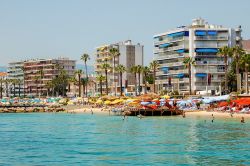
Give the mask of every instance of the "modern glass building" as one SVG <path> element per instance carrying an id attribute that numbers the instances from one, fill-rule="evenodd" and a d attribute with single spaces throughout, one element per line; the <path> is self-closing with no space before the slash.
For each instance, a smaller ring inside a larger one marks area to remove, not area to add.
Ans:
<path id="1" fill-rule="evenodd" d="M 216 54 L 220 47 L 227 46 L 231 47 L 237 44 L 241 45 L 241 28 L 231 29 L 233 28 L 225 28 L 221 26 L 208 24 L 203 19 L 199 18 L 193 20 L 192 24 L 187 26 L 181 26 L 163 33 L 154 36 L 154 56 L 160 65 L 159 71 L 157 73 L 156 83 L 157 83 L 160 90 L 164 89 L 167 90 L 177 90 L 181 93 L 185 93 L 189 92 L 189 77 L 191 78 L 191 83 L 192 91 L 196 93 L 206 92 L 213 93 L 220 91 L 220 87 L 224 77 L 224 58 Z M 183 62 L 185 57 L 191 57 L 196 62 L 191 67 L 191 75 L 189 76 L 188 71 Z"/>

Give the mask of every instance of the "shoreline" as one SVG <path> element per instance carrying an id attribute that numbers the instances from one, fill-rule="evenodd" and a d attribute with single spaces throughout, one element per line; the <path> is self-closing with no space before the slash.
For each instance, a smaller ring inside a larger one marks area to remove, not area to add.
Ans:
<path id="1" fill-rule="evenodd" d="M 233 117 L 231 117 L 231 113 L 216 112 L 210 111 L 211 112 L 207 111 L 187 111 L 185 113 L 187 118 L 188 117 L 206 117 L 204 118 L 212 117 L 212 113 L 215 118 L 231 119 L 241 119 L 243 117 L 246 119 L 250 119 L 250 114 L 245 114 L 233 113 Z"/>

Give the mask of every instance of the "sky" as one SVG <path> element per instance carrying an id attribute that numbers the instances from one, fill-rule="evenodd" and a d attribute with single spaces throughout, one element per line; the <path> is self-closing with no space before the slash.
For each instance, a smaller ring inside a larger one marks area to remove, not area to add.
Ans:
<path id="1" fill-rule="evenodd" d="M 77 61 L 77 63 L 81 63 L 80 58 L 81 54 L 87 53 L 92 57 L 88 64 L 93 65 L 95 54 L 95 48 L 100 45 L 113 43 L 130 39 L 135 44 L 140 43 L 144 45 L 145 61 L 146 66 L 153 58 L 153 35 L 167 31 L 181 25 L 190 25 L 193 18 L 203 17 L 210 24 L 222 25 L 225 27 L 237 27 L 241 24 L 243 31 L 243 39 L 250 39 L 250 23 L 249 19 L 250 11 L 250 0 L 240 0 L 236 1 L 226 0 L 181 0 L 177 1 L 173 0 L 39 0 L 0 0 L 0 66 L 5 66 L 12 61 L 25 60 L 33 58 L 47 58 L 68 57 Z"/>

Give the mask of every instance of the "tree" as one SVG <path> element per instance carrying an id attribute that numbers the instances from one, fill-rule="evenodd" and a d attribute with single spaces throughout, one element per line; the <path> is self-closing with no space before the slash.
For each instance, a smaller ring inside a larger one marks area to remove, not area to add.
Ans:
<path id="1" fill-rule="evenodd" d="M 74 73 L 78 76 L 78 83 L 79 91 L 78 96 L 81 97 L 81 75 L 83 74 L 82 70 L 78 70 Z"/>
<path id="2" fill-rule="evenodd" d="M 75 77 L 73 76 L 74 77 L 69 77 L 68 80 L 68 92 L 72 91 L 71 90 L 71 83 L 75 84 L 77 81 Z"/>
<path id="3" fill-rule="evenodd" d="M 232 49 L 230 47 L 226 46 L 225 46 L 221 48 L 219 48 L 219 50 L 217 54 L 223 57 L 224 57 L 225 72 L 224 76 L 225 80 L 225 91 L 228 91 L 228 73 L 227 75 L 228 69 L 228 56 L 229 58 L 232 54 Z"/>
<path id="4" fill-rule="evenodd" d="M 116 67 L 116 57 L 119 57 L 120 55 L 119 50 L 116 48 L 111 48 L 109 51 L 110 56 L 113 58 L 113 69 L 117 68 Z M 113 70 L 113 78 L 115 84 L 115 70 Z M 116 93 L 116 90 L 115 88 L 115 92 Z M 115 94 L 115 96 L 117 95 Z"/>
<path id="5" fill-rule="evenodd" d="M 85 65 L 86 79 L 88 82 L 88 78 L 87 65 L 87 61 L 90 60 L 90 56 L 88 54 L 84 53 L 81 57 L 81 59 L 84 63 Z M 87 96 L 88 90 L 87 83 L 86 86 L 86 98 Z"/>
<path id="6" fill-rule="evenodd" d="M 154 93 L 156 93 L 156 86 L 155 82 L 156 78 L 156 72 L 158 69 L 160 65 L 159 65 L 158 61 L 155 60 L 150 63 L 150 68 L 153 72 L 154 84 Z"/>
<path id="7" fill-rule="evenodd" d="M 248 92 L 248 73 L 249 69 L 250 65 L 249 67 L 250 61 L 250 54 L 245 54 L 241 56 L 239 62 L 239 66 L 240 64 L 241 69 L 245 71 L 245 82 L 246 80 L 245 86 L 245 90 L 247 94 Z"/>
<path id="8" fill-rule="evenodd" d="M 54 87 L 53 82 L 51 79 L 50 81 L 46 82 L 45 86 L 47 90 L 47 96 L 49 96 L 50 92 L 50 90 Z"/>
<path id="9" fill-rule="evenodd" d="M 39 83 L 40 76 L 36 75 L 37 76 L 33 76 L 35 77 L 33 78 L 35 82 L 36 86 L 36 97 L 38 97 L 38 81 Z"/>
<path id="10" fill-rule="evenodd" d="M 39 89 L 40 87 L 39 97 L 42 91 L 42 87 L 43 81 L 44 73 L 43 69 L 41 69 L 36 73 L 39 75 L 40 82 Z M 37 85 L 38 87 L 38 84 Z"/>
<path id="11" fill-rule="evenodd" d="M 120 64 L 116 66 L 115 69 L 119 74 L 120 80 L 120 96 L 122 96 L 122 75 L 126 70 L 125 66 L 124 66 Z"/>
<path id="12" fill-rule="evenodd" d="M 6 93 L 6 97 L 9 97 L 9 83 L 11 83 L 11 81 L 12 80 L 8 79 L 3 80 L 5 81 L 5 85 Z"/>
<path id="13" fill-rule="evenodd" d="M 235 62 L 236 79 L 237 81 L 236 80 L 237 86 L 237 91 L 241 91 L 240 90 L 241 85 L 238 85 L 239 81 L 239 76 L 238 78 L 239 74 L 239 63 L 240 57 L 244 54 L 244 50 L 239 46 L 234 46 L 232 49 L 232 55 L 231 55 L 233 59 Z"/>
<path id="14" fill-rule="evenodd" d="M 183 62 L 186 68 L 188 68 L 189 78 L 189 94 L 191 95 L 192 94 L 191 79 L 191 66 L 195 63 L 195 59 L 194 61 L 192 57 L 187 57 L 185 58 L 184 58 Z"/>
<path id="15" fill-rule="evenodd" d="M 22 80 L 21 79 L 17 79 L 18 89 L 18 95 L 20 98 L 21 94 L 21 86 Z"/>
<path id="16" fill-rule="evenodd" d="M 103 63 L 101 67 L 105 72 L 105 76 L 106 82 L 105 80 L 106 84 L 106 95 L 108 95 L 108 70 L 112 68 L 111 67 L 109 64 L 108 65 L 106 61 L 104 64 Z"/>
<path id="17" fill-rule="evenodd" d="M 132 66 L 130 69 L 130 73 L 134 74 L 135 86 L 135 94 L 137 97 L 137 66 Z"/>
<path id="18" fill-rule="evenodd" d="M 100 89 L 100 93 L 102 97 L 102 83 L 105 79 L 106 78 L 102 75 L 98 75 L 96 78 L 97 81 L 99 81 Z"/>
<path id="19" fill-rule="evenodd" d="M 141 95 L 141 88 L 140 84 L 141 78 L 141 74 L 143 70 L 143 66 L 139 65 L 137 65 L 138 81 L 139 89 L 139 95 Z"/>
<path id="20" fill-rule="evenodd" d="M 143 79 L 145 87 L 145 91 L 144 89 L 146 95 L 147 93 L 147 79 L 148 75 L 150 72 L 150 68 L 146 66 L 145 65 L 142 69 L 143 76 L 144 78 Z"/>

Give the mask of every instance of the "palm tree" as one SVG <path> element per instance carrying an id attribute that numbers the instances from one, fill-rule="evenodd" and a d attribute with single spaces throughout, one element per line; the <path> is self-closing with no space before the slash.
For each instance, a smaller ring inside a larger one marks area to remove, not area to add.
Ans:
<path id="1" fill-rule="evenodd" d="M 41 69 L 36 73 L 39 75 L 40 83 L 40 87 L 38 88 L 41 88 L 39 93 L 39 97 L 42 91 L 42 87 L 43 81 L 44 73 L 43 69 Z M 38 85 L 37 84 L 37 86 L 38 86 Z"/>
<path id="2" fill-rule="evenodd" d="M 239 63 L 240 57 L 244 54 L 244 50 L 239 46 L 234 46 L 232 49 L 232 55 L 231 55 L 234 60 L 236 67 L 235 67 L 237 83 L 237 91 L 240 91 L 240 86 L 242 86 L 238 84 L 239 82 L 239 76 L 238 78 L 239 72 Z"/>
<path id="3" fill-rule="evenodd" d="M 250 61 L 250 54 L 245 54 L 241 56 L 240 59 L 239 63 L 243 70 L 245 70 L 245 77 L 246 81 L 245 86 L 246 90 L 245 88 L 246 93 L 248 93 L 248 73 L 249 69 L 250 65 L 249 67 Z"/>
<path id="4" fill-rule="evenodd" d="M 141 85 L 140 87 L 141 79 L 141 74 L 143 70 L 143 66 L 139 65 L 137 65 L 138 81 L 139 89 L 139 96 L 141 93 Z"/>
<path id="5" fill-rule="evenodd" d="M 84 54 L 81 56 L 81 60 L 84 62 L 85 66 L 86 78 L 87 82 L 88 81 L 88 77 L 87 66 L 87 61 L 90 60 L 90 56 L 88 54 Z M 86 83 L 86 96 L 87 98 L 88 89 L 87 91 L 88 88 Z"/>
<path id="6" fill-rule="evenodd" d="M 186 68 L 188 68 L 189 78 L 189 94 L 191 95 L 192 94 L 191 83 L 191 66 L 195 63 L 195 59 L 194 61 L 192 57 L 187 57 L 185 58 L 184 58 L 183 62 Z"/>
<path id="7" fill-rule="evenodd" d="M 18 89 L 18 95 L 20 98 L 21 94 L 21 83 L 24 82 L 20 79 L 17 79 Z"/>
<path id="8" fill-rule="evenodd" d="M 81 69 L 79 71 L 78 69 L 75 73 L 78 77 L 78 83 L 79 91 L 78 96 L 81 97 L 81 76 L 83 73 Z"/>
<path id="9" fill-rule="evenodd" d="M 51 80 L 45 83 L 47 84 L 45 86 L 47 90 L 47 96 L 49 96 L 50 90 L 51 89 L 53 88 L 53 81 Z"/>
<path id="10" fill-rule="evenodd" d="M 21 69 L 23 73 L 23 97 L 25 98 L 26 89 L 25 88 L 26 83 L 25 79 L 26 81 L 25 74 L 25 67 L 23 66 L 22 65 Z"/>
<path id="11" fill-rule="evenodd" d="M 68 92 L 72 91 L 71 90 L 71 83 L 73 83 L 73 84 L 77 82 L 76 78 L 74 77 L 69 77 L 68 80 Z"/>
<path id="12" fill-rule="evenodd" d="M 35 75 L 37 76 L 33 76 L 35 77 L 33 78 L 36 84 L 36 97 L 38 97 L 38 84 L 40 77 L 41 76 Z"/>
<path id="13" fill-rule="evenodd" d="M 150 63 L 150 68 L 153 72 L 153 76 L 154 82 L 153 81 L 154 87 L 154 93 L 156 93 L 156 86 L 155 82 L 156 78 L 156 72 L 158 69 L 160 65 L 159 65 L 158 61 L 155 60 Z"/>
<path id="14" fill-rule="evenodd" d="M 115 69 L 119 74 L 120 80 L 120 96 L 122 96 L 122 75 L 126 70 L 125 66 L 124 66 L 120 64 L 116 66 Z"/>
<path id="15" fill-rule="evenodd" d="M 229 58 L 232 54 L 232 49 L 230 47 L 226 46 L 219 48 L 218 55 L 222 56 L 224 57 L 225 73 L 224 75 L 225 79 L 225 91 L 228 91 L 228 77 L 227 73 L 228 67 L 228 56 Z"/>
<path id="16" fill-rule="evenodd" d="M 145 94 L 147 94 L 147 81 L 148 73 L 150 73 L 150 68 L 148 66 L 144 66 L 142 69 L 142 72 L 144 76 L 143 80 L 144 82 L 145 88 L 144 92 L 145 90 Z"/>
<path id="17" fill-rule="evenodd" d="M 110 56 L 113 58 L 113 69 L 117 68 L 116 67 L 116 57 L 119 57 L 120 55 L 119 50 L 116 48 L 111 48 L 109 51 Z M 115 81 L 115 70 L 113 70 L 113 79 L 115 84 L 116 85 Z M 116 89 L 115 90 L 115 97 L 116 95 Z M 117 87 L 115 85 L 115 88 Z"/>
<path id="18" fill-rule="evenodd" d="M 105 79 L 106 78 L 102 75 L 98 75 L 96 78 L 97 81 L 99 81 L 100 87 L 100 93 L 102 97 L 102 83 Z"/>
<path id="19" fill-rule="evenodd" d="M 106 63 L 102 64 L 101 68 L 105 71 L 105 76 L 106 82 L 105 80 L 106 84 L 106 95 L 108 95 L 108 70 L 112 68 L 111 67 L 108 63 L 107 65 L 107 61 Z"/>
<path id="20" fill-rule="evenodd" d="M 135 86 L 135 94 L 137 97 L 137 66 L 132 66 L 130 69 L 130 73 L 134 74 Z"/>
<path id="21" fill-rule="evenodd" d="M 5 81 L 5 85 L 6 93 L 6 97 L 9 97 L 9 83 L 11 83 L 11 81 L 12 80 L 8 79 L 3 80 Z"/>

